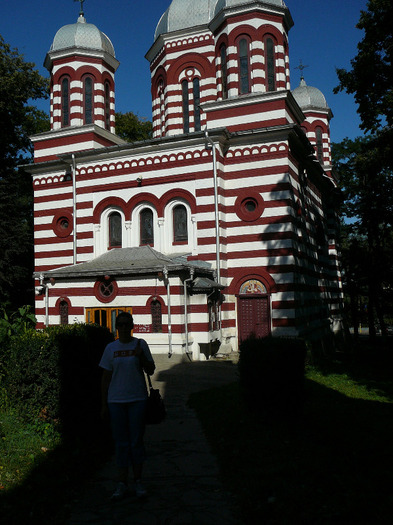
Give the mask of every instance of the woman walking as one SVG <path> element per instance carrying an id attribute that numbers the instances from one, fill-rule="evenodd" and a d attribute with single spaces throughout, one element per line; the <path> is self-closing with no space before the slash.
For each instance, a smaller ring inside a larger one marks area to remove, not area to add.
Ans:
<path id="1" fill-rule="evenodd" d="M 152 375 L 155 369 L 154 361 L 146 341 L 133 337 L 131 333 L 134 326 L 132 315 L 126 312 L 121 312 L 117 317 L 116 322 L 119 338 L 106 346 L 100 364 L 103 369 L 102 382 L 102 415 L 105 419 L 109 413 L 116 450 L 116 461 L 118 469 L 118 485 L 111 499 L 117 500 L 122 499 L 128 490 L 129 465 L 132 467 L 136 494 L 139 498 L 146 495 L 146 491 L 142 484 L 142 470 L 145 457 L 144 439 L 146 402 L 148 396 L 144 373 Z"/>

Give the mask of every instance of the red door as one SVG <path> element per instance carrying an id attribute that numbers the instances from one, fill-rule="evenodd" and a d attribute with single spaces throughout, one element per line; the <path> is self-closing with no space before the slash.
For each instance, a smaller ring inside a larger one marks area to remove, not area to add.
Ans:
<path id="1" fill-rule="evenodd" d="M 240 342 L 252 335 L 258 337 L 267 337 L 270 333 L 270 317 L 269 300 L 268 296 L 252 294 L 244 296 L 238 296 L 238 329 Z"/>

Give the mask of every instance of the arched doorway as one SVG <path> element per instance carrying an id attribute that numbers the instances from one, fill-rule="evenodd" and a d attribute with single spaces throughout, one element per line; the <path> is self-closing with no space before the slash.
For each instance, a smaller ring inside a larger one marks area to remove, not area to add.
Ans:
<path id="1" fill-rule="evenodd" d="M 269 335 L 271 331 L 270 308 L 270 299 L 266 288 L 263 283 L 255 279 L 249 279 L 240 286 L 237 305 L 238 309 L 238 329 L 239 343 L 246 339 L 252 335 L 256 337 L 265 337 Z"/>

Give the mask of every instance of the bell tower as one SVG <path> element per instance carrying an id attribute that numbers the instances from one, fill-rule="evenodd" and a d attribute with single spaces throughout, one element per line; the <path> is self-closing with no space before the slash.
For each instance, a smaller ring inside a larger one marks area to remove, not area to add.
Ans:
<path id="1" fill-rule="evenodd" d="M 87 22 L 84 15 L 82 0 L 80 13 L 76 23 L 63 26 L 57 32 L 45 59 L 44 64 L 50 74 L 50 111 L 51 131 L 32 137 L 35 153 L 34 158 L 35 162 L 54 160 L 61 154 L 109 146 L 124 143 L 121 139 L 115 135 L 115 73 L 119 65 L 112 43 L 109 38 L 94 25 Z"/>

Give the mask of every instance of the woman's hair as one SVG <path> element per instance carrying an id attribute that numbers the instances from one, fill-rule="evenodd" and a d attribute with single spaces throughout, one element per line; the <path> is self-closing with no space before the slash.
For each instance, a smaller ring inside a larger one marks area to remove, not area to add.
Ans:
<path id="1" fill-rule="evenodd" d="M 131 330 L 134 326 L 133 318 L 132 316 L 129 312 L 121 311 L 116 318 L 116 326 L 117 326 L 119 321 L 123 319 L 124 321 L 128 321 L 130 323 L 131 327 Z"/>

